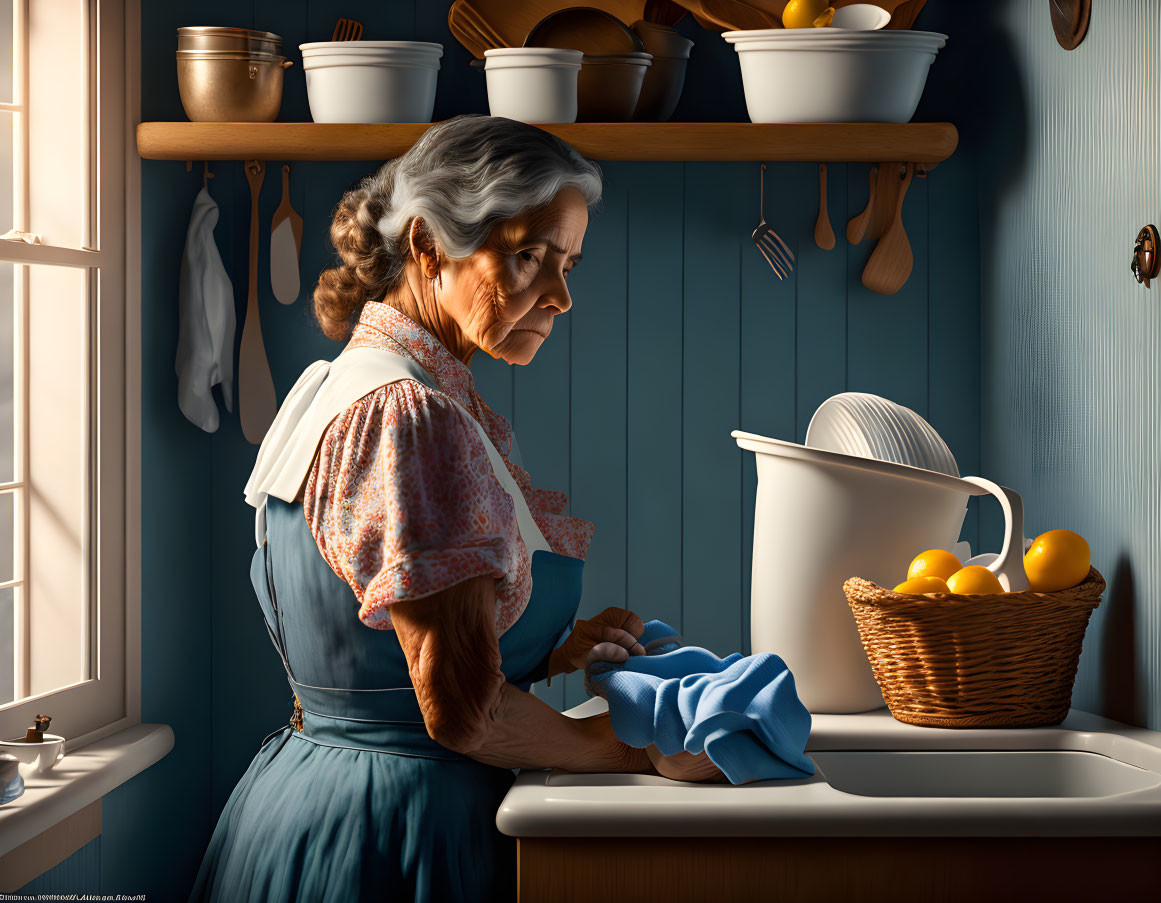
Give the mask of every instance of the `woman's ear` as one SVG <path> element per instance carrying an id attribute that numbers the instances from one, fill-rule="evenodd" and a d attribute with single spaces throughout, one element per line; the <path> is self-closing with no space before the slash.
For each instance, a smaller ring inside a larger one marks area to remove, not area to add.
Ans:
<path id="1" fill-rule="evenodd" d="M 428 279 L 435 279 L 439 273 L 438 252 L 436 248 L 434 238 L 422 217 L 417 216 L 412 220 L 409 230 L 409 240 L 411 256 L 419 268 L 421 273 Z"/>

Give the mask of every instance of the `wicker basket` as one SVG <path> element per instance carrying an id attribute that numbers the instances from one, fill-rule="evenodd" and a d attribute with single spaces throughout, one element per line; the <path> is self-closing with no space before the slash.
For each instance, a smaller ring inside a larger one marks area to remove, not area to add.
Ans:
<path id="1" fill-rule="evenodd" d="M 1067 714 L 1084 634 L 1092 611 L 1099 606 L 1106 581 L 1093 569 L 1078 586 L 1054 593 L 1027 592 L 972 596 L 938 593 L 931 596 L 897 593 L 855 576 L 845 582 L 844 589 L 877 682 L 893 716 L 904 723 L 940 727 L 1033 727 L 1060 723 Z"/>

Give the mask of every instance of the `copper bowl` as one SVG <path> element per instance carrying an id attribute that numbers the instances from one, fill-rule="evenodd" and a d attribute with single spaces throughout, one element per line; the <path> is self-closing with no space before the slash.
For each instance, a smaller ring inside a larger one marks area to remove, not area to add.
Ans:
<path id="1" fill-rule="evenodd" d="M 243 28 L 203 26 L 177 28 L 177 49 L 184 51 L 215 51 L 219 50 L 276 54 L 281 54 L 282 39 L 279 35 L 268 32 Z"/>
<path id="2" fill-rule="evenodd" d="M 179 92 L 185 112 L 191 121 L 269 122 L 275 120 L 280 109 L 283 89 L 283 71 L 293 63 L 275 54 L 221 50 L 217 51 L 177 51 L 177 69 Z"/>

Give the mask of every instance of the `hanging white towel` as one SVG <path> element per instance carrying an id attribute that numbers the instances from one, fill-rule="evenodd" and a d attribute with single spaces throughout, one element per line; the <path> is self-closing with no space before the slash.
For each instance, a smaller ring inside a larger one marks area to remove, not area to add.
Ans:
<path id="1" fill-rule="evenodd" d="M 179 337 L 175 364 L 178 377 L 178 404 L 184 415 L 193 423 L 208 432 L 215 432 L 219 425 L 219 414 L 211 388 L 220 384 L 227 411 L 232 411 L 233 375 L 233 356 L 235 321 L 233 288 L 214 241 L 213 232 L 220 210 L 204 186 L 194 201 L 181 267 L 179 290 Z"/>

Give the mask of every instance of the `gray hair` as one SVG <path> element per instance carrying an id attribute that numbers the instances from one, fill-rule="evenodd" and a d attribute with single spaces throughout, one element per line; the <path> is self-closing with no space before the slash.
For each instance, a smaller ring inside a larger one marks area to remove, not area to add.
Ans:
<path id="1" fill-rule="evenodd" d="M 346 339 L 365 301 L 378 300 L 401 284 L 410 251 L 409 227 L 416 216 L 422 218 L 442 253 L 458 259 L 478 251 L 498 223 L 547 204 L 567 185 L 577 188 L 591 207 L 600 200 L 602 185 L 601 169 L 559 138 L 525 123 L 498 117 L 466 114 L 431 126 L 408 152 L 384 165 L 345 194 L 335 210 L 331 238 L 344 266 L 324 271 L 315 290 L 315 311 L 324 332 L 333 338 Z"/>

